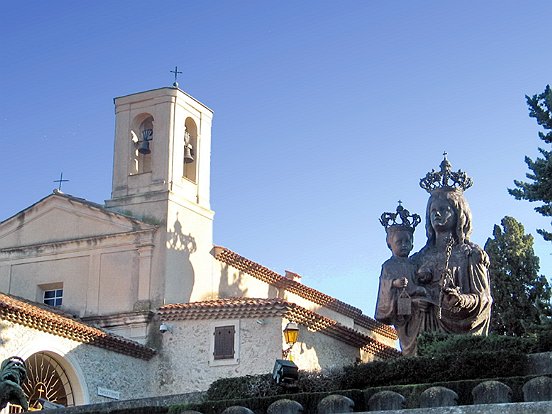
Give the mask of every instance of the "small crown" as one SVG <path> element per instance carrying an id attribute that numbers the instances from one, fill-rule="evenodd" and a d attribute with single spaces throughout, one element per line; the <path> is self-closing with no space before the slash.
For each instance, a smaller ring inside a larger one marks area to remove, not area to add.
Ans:
<path id="1" fill-rule="evenodd" d="M 440 165 L 440 171 L 436 172 L 433 168 L 431 172 L 428 172 L 424 178 L 420 179 L 420 187 L 424 189 L 429 193 L 438 188 L 453 189 L 460 189 L 464 191 L 473 185 L 473 180 L 464 172 L 460 170 L 456 172 L 451 171 L 451 165 L 447 159 L 447 153 L 443 154 L 444 158 Z"/>
<path id="2" fill-rule="evenodd" d="M 421 217 L 417 214 L 412 214 L 402 206 L 402 202 L 399 201 L 395 213 L 384 212 L 381 216 L 380 222 L 385 228 L 387 232 L 390 228 L 399 229 L 399 228 L 414 231 L 415 227 L 421 222 Z M 397 221 L 400 217 L 400 223 Z"/>

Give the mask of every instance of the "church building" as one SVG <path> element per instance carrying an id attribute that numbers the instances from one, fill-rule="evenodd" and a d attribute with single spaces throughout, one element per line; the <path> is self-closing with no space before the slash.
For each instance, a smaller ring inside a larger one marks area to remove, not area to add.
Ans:
<path id="1" fill-rule="evenodd" d="M 0 222 L 0 359 L 16 355 L 26 360 L 29 377 L 24 388 L 35 407 L 39 398 L 67 406 L 202 391 L 218 378 L 269 373 L 282 354 L 292 358 L 301 371 L 319 370 L 397 356 L 395 330 L 365 315 L 356 308 L 301 283 L 299 276 L 290 272 L 281 275 L 225 247 L 213 245 L 213 212 L 210 205 L 210 165 L 212 110 L 175 86 L 115 98 L 115 137 L 111 199 L 100 205 L 57 190 L 11 217 Z M 289 322 L 300 328 L 298 342 L 290 348 L 282 332 Z"/>

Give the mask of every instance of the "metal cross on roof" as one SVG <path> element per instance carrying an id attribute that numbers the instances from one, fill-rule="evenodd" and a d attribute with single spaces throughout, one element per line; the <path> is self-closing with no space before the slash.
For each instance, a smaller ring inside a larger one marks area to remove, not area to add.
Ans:
<path id="1" fill-rule="evenodd" d="M 174 71 L 170 71 L 170 73 L 174 73 L 174 81 L 173 85 L 174 87 L 178 87 L 178 85 L 177 78 L 178 74 L 182 74 L 182 72 L 180 71 L 178 71 L 178 67 L 176 65 Z"/>
<path id="2" fill-rule="evenodd" d="M 63 172 L 61 172 L 59 180 L 55 180 L 52 182 L 59 183 L 58 190 L 61 191 L 62 184 L 63 182 L 67 182 L 70 180 L 64 179 L 63 178 Z"/>

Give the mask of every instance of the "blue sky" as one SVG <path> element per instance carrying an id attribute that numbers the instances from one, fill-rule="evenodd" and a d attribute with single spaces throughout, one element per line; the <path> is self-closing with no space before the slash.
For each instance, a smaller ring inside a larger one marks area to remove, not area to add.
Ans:
<path id="1" fill-rule="evenodd" d="M 86 1 L 4 1 L 0 6 L 3 22 L 0 28 L 0 140 L 4 157 L 0 168 L 4 181 L 0 220 L 12 215 L 50 193 L 61 171 L 70 181 L 62 187 L 67 193 L 100 203 L 110 197 L 114 126 L 113 97 L 170 85 L 173 80 L 170 70 L 179 65 L 181 88 L 214 110 L 212 161 L 212 207 L 215 211 L 214 241 L 278 272 L 290 270 L 302 275 L 305 283 L 373 314 L 381 263 L 391 255 L 385 244 L 385 232 L 377 220 L 383 211 L 393 211 L 399 198 L 410 211 L 424 215 L 427 194 L 418 186 L 419 178 L 438 166 L 446 149 L 454 169 L 466 170 L 476 183 L 466 193 L 475 220 L 472 240 L 482 246 L 505 214 L 518 218 L 535 237 L 535 249 L 541 260 L 541 273 L 552 274 L 551 246 L 534 233 L 536 228 L 550 228 L 550 223 L 532 210 L 536 205 L 515 200 L 506 191 L 527 172 L 524 155 L 535 157 L 540 144 L 536 122 L 528 116 L 524 95 L 540 93 L 551 80 L 552 56 L 549 52 L 551 3 L 547 1 L 463 1 L 342 1 L 203 1 Z M 426 242 L 422 225 L 415 233 L 416 251 Z"/>

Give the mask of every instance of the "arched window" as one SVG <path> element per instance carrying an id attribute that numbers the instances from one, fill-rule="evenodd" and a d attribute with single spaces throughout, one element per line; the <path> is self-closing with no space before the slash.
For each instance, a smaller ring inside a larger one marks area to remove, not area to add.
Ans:
<path id="1" fill-rule="evenodd" d="M 66 372 L 59 362 L 50 355 L 44 352 L 38 352 L 31 355 L 25 362 L 27 369 L 27 378 L 22 386 L 23 390 L 28 398 L 30 409 L 42 409 L 41 400 L 65 406 L 75 406 L 73 389 Z M 10 412 L 19 412 L 16 407 L 10 407 Z"/>
<path id="2" fill-rule="evenodd" d="M 184 142 L 183 161 L 183 176 L 191 181 L 196 182 L 197 178 L 197 170 L 198 140 L 197 127 L 195 123 L 191 118 L 187 118 L 185 122 Z"/>
<path id="3" fill-rule="evenodd" d="M 148 114 L 141 114 L 135 118 L 131 132 L 131 174 L 136 174 L 150 172 L 152 167 L 151 155 L 154 145 L 154 120 L 152 116 Z"/>

